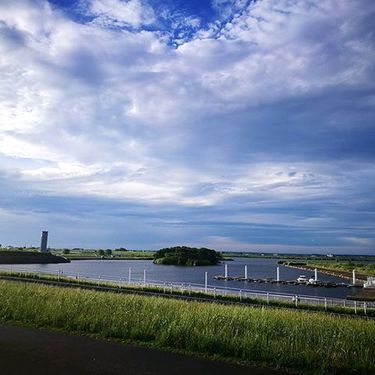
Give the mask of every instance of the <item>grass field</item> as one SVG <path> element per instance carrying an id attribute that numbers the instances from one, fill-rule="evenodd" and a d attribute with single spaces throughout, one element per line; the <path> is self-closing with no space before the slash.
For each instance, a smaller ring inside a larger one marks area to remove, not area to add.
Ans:
<path id="1" fill-rule="evenodd" d="M 220 305 L 216 304 L 178 301 L 159 298 L 130 295 L 121 295 L 84 290 L 0 281 L 0 321 L 14 321 L 39 326 L 60 328 L 69 331 L 90 333 L 105 337 L 149 343 L 157 347 L 171 348 L 235 359 L 241 361 L 256 363 L 265 363 L 272 366 L 297 369 L 304 373 L 311 372 L 320 373 L 354 373 L 370 374 L 375 372 L 375 321 L 369 320 L 336 317 L 310 312 L 300 312 Z"/>

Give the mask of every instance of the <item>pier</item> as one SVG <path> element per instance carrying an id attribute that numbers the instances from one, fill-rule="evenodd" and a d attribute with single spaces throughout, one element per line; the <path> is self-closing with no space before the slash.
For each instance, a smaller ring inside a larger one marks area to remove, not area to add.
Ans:
<path id="1" fill-rule="evenodd" d="M 213 277 L 215 280 L 228 281 L 235 281 L 251 283 L 267 283 L 285 285 L 305 285 L 315 287 L 322 287 L 329 288 L 344 287 L 349 288 L 354 287 L 363 287 L 356 284 L 355 274 L 353 270 L 353 284 L 347 283 L 325 282 L 318 280 L 318 273 L 316 268 L 314 271 L 314 278 L 307 279 L 306 277 L 300 277 L 295 280 L 280 280 L 280 269 L 281 268 L 277 267 L 276 272 L 276 279 L 272 278 L 252 278 L 248 277 L 248 272 L 247 265 L 245 265 L 244 270 L 244 276 L 228 276 L 228 265 L 224 263 L 224 275 L 217 275 Z"/>
<path id="2" fill-rule="evenodd" d="M 354 285 L 346 283 L 324 282 L 319 281 L 315 282 L 302 282 L 295 280 L 278 280 L 270 278 L 250 278 L 230 276 L 225 277 L 225 276 L 218 275 L 213 277 L 215 280 L 234 281 L 246 282 L 251 283 L 266 283 L 286 285 L 288 284 L 297 285 L 304 285 L 316 287 L 353 287 Z"/>

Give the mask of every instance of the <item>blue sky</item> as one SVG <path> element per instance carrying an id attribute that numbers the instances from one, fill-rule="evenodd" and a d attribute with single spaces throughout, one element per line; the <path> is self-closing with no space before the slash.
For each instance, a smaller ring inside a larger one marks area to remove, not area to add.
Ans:
<path id="1" fill-rule="evenodd" d="M 375 57 L 373 23 L 375 4 L 372 0 L 324 0 L 317 2 L 305 0 L 191 0 L 50 0 L 2 0 L 0 6 L 0 244 L 37 245 L 42 228 L 50 231 L 50 245 L 58 247 L 118 247 L 154 249 L 179 244 L 210 247 L 222 250 L 276 252 L 375 253 L 375 123 Z"/>

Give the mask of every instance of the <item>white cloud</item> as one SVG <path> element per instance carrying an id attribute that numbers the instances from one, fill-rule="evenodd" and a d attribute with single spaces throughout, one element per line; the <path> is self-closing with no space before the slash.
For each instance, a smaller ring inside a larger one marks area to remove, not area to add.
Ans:
<path id="1" fill-rule="evenodd" d="M 354 245 L 363 246 L 368 246 L 372 244 L 373 244 L 373 239 L 371 238 L 350 237 L 342 237 L 342 239 L 346 242 L 348 242 Z"/>
<path id="2" fill-rule="evenodd" d="M 235 134 L 236 118 L 231 115 L 241 111 L 248 111 L 248 119 L 243 127 L 257 128 L 252 119 L 254 109 L 288 99 L 292 101 L 306 95 L 317 95 L 334 87 L 356 87 L 367 82 L 374 55 L 370 35 L 362 21 L 369 9 L 354 1 L 321 1 L 318 5 L 304 0 L 290 2 L 285 0 L 252 2 L 247 6 L 242 2 L 232 2 L 230 20 L 223 25 L 219 21 L 203 29 L 197 17 L 186 18 L 185 25 L 196 32 L 193 37 L 183 34 L 176 50 L 165 43 L 160 33 L 142 30 L 143 25 L 156 25 L 156 14 L 146 2 L 138 1 L 101 0 L 85 1 L 80 4 L 95 21 L 75 22 L 45 1 L 25 1 L 2 1 L 0 5 L 0 70 L 0 155 L 17 173 L 18 182 L 29 184 L 36 190 L 65 195 L 87 195 L 113 199 L 149 202 L 168 202 L 187 206 L 234 205 L 236 200 L 246 200 L 248 205 L 267 204 L 342 197 L 357 186 L 355 181 L 374 178 L 374 168 L 362 161 L 345 161 L 335 164 L 312 160 L 276 161 L 266 155 L 252 158 L 247 154 L 235 160 L 229 158 L 240 136 Z M 258 142 L 255 130 L 247 141 L 251 144 Z M 196 139 L 213 143 L 206 150 Z M 251 220 L 266 221 L 265 217 L 253 216 Z M 289 129 L 282 118 L 279 125 Z M 137 29 L 131 32 L 122 26 Z M 218 8 L 224 1 L 216 1 Z M 4 163 L 0 170 L 8 170 Z M 369 108 L 373 100 L 367 100 Z"/>
<path id="3" fill-rule="evenodd" d="M 81 3 L 87 7 L 88 14 L 95 17 L 94 23 L 105 27 L 108 26 L 131 26 L 135 28 L 138 28 L 143 25 L 148 25 L 155 22 L 155 15 L 153 9 L 149 6 L 145 0 L 85 0 Z"/>

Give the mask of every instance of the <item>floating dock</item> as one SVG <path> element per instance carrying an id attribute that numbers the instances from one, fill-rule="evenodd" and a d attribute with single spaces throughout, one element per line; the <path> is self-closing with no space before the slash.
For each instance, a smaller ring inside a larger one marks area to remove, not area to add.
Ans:
<path id="1" fill-rule="evenodd" d="M 349 288 L 354 285 L 346 283 L 324 282 L 319 281 L 309 282 L 300 282 L 296 280 L 280 280 L 278 281 L 274 279 L 270 278 L 266 278 L 262 279 L 240 277 L 230 276 L 226 276 L 218 275 L 213 278 L 217 280 L 228 281 L 236 281 L 252 283 L 268 283 L 272 284 L 291 285 L 305 285 L 315 287 L 325 287 L 329 288 L 338 287 L 347 287 Z"/>
<path id="2" fill-rule="evenodd" d="M 305 276 L 301 276 L 296 280 L 280 280 L 280 269 L 281 268 L 277 267 L 276 272 L 276 279 L 270 278 L 249 278 L 247 265 L 245 265 L 244 270 L 244 276 L 228 276 L 228 265 L 224 263 L 224 275 L 218 275 L 213 277 L 217 280 L 228 281 L 236 281 L 252 283 L 266 283 L 286 285 L 305 285 L 315 287 L 324 287 L 328 288 L 343 287 L 351 288 L 352 287 L 357 286 L 355 282 L 355 275 L 353 270 L 353 284 L 347 283 L 325 282 L 318 280 L 318 272 L 315 268 L 314 277 L 309 279 Z"/>

